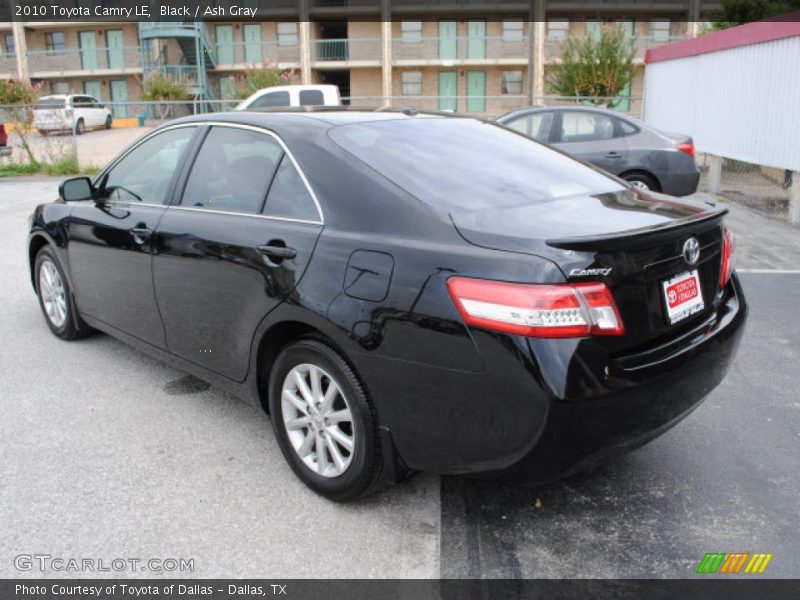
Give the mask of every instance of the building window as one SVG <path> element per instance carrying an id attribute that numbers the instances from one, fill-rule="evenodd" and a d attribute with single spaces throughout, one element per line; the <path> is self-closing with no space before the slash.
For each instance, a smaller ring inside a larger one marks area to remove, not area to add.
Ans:
<path id="1" fill-rule="evenodd" d="M 501 94 L 523 94 L 523 72 L 518 70 L 515 71 L 503 71 L 501 81 Z"/>
<path id="2" fill-rule="evenodd" d="M 3 37 L 5 37 L 5 43 L 6 51 L 8 56 L 15 56 L 15 43 L 14 39 L 13 34 L 7 34 Z"/>
<path id="3" fill-rule="evenodd" d="M 63 32 L 47 32 L 45 35 L 45 47 L 47 52 L 51 54 L 58 53 L 63 53 L 65 49 L 64 35 Z"/>
<path id="4" fill-rule="evenodd" d="M 298 40 L 297 23 L 293 22 L 281 22 L 277 24 L 278 44 L 280 46 L 294 46 L 298 44 Z"/>
<path id="5" fill-rule="evenodd" d="M 422 94 L 422 73 L 418 71 L 413 72 L 402 72 L 401 76 L 402 82 L 402 95 L 421 96 Z"/>
<path id="6" fill-rule="evenodd" d="M 658 42 L 668 42 L 670 38 L 670 34 L 671 24 L 670 20 L 652 20 L 650 28 L 651 40 Z"/>
<path id="7" fill-rule="evenodd" d="M 420 43 L 422 40 L 422 21 L 401 21 L 401 41 L 404 43 Z"/>
<path id="8" fill-rule="evenodd" d="M 547 41 L 563 41 L 567 39 L 569 32 L 569 21 L 564 19 L 548 19 L 547 26 Z"/>
<path id="9" fill-rule="evenodd" d="M 509 19 L 503 21 L 502 36 L 503 41 L 508 42 L 519 42 L 524 40 L 524 25 L 522 19 Z"/>

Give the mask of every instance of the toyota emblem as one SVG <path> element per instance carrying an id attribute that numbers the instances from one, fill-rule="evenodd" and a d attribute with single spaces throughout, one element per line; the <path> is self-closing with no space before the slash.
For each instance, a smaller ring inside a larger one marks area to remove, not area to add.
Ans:
<path id="1" fill-rule="evenodd" d="M 685 260 L 688 265 L 694 265 L 698 262 L 700 254 L 700 246 L 698 240 L 692 237 L 686 240 L 683 246 L 682 254 Z"/>

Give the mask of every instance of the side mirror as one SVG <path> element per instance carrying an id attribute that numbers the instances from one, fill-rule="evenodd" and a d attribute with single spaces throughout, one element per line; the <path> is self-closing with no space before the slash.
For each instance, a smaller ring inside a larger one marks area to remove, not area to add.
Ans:
<path id="1" fill-rule="evenodd" d="M 62 182 L 59 188 L 59 197 L 66 202 L 86 200 L 94 199 L 95 195 L 95 191 L 92 185 L 91 180 L 87 177 L 75 177 Z"/>

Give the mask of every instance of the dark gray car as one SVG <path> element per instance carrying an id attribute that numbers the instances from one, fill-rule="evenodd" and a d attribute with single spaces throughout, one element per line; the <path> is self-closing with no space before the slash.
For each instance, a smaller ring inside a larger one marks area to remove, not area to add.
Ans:
<path id="1" fill-rule="evenodd" d="M 537 107 L 518 110 L 500 117 L 497 122 L 539 141 L 550 144 L 578 158 L 593 164 L 632 183 L 636 187 L 657 191 L 676 196 L 684 196 L 695 192 L 700 176 L 695 160 L 693 140 L 688 135 L 668 133 L 657 130 L 634 118 L 611 110 L 581 106 Z"/>

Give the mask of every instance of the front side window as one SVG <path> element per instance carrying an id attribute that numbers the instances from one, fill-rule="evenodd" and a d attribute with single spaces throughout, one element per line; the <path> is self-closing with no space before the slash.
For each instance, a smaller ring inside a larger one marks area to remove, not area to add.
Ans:
<path id="1" fill-rule="evenodd" d="M 63 53 L 65 49 L 64 35 L 63 32 L 47 32 L 45 35 L 45 41 L 46 51 L 49 53 Z"/>
<path id="2" fill-rule="evenodd" d="M 290 96 L 288 91 L 281 91 L 279 92 L 273 92 L 264 94 L 253 101 L 248 108 L 286 107 L 290 106 Z"/>
<path id="3" fill-rule="evenodd" d="M 523 75 L 522 71 L 517 70 L 515 71 L 503 71 L 501 81 L 501 94 L 523 94 Z"/>
<path id="4" fill-rule="evenodd" d="M 516 119 L 507 125 L 510 128 L 537 140 L 545 143 L 549 141 L 555 112 L 550 111 L 545 112 L 540 112 L 524 115 Z"/>
<path id="5" fill-rule="evenodd" d="M 422 73 L 418 71 L 412 72 L 404 72 L 401 74 L 402 86 L 402 95 L 422 96 Z"/>
<path id="6" fill-rule="evenodd" d="M 181 159 L 187 148 L 189 143 L 197 128 L 193 127 L 181 127 L 157 134 L 142 143 L 122 158 L 99 182 L 101 196 L 110 200 L 156 204 L 164 203 L 170 184 Z"/>
<path id="7" fill-rule="evenodd" d="M 560 141 L 565 143 L 578 142 L 586 142 L 608 140 L 614 138 L 614 125 L 612 120 L 608 115 L 581 111 L 563 111 Z"/>
<path id="8" fill-rule="evenodd" d="M 262 211 L 268 188 L 283 155 L 282 147 L 274 138 L 266 134 L 246 129 L 214 126 L 206 137 L 193 165 L 182 196 L 181 206 L 233 212 L 258 214 Z"/>
<path id="9" fill-rule="evenodd" d="M 420 43 L 422 40 L 422 21 L 401 21 L 401 41 L 404 43 Z"/>

